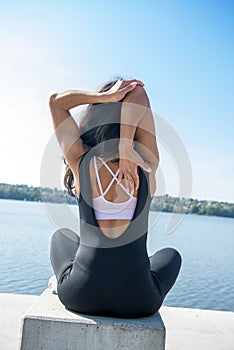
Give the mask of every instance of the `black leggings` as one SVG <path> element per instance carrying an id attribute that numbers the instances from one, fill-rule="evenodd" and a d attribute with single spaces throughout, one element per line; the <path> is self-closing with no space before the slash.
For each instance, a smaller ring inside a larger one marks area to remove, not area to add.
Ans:
<path id="1" fill-rule="evenodd" d="M 134 260 L 131 264 L 134 269 L 127 274 L 127 268 L 118 271 L 115 266 L 111 266 L 112 261 L 102 264 L 102 268 L 99 269 L 99 261 L 95 262 L 95 273 L 92 272 L 93 266 L 89 268 L 89 259 L 94 263 L 94 254 L 96 260 L 97 252 L 93 253 L 95 248 L 90 248 L 82 254 L 77 251 L 83 251 L 84 247 L 80 246 L 80 240 L 78 235 L 69 229 L 59 229 L 53 235 L 51 241 L 51 249 L 50 254 L 52 266 L 58 282 L 58 295 L 62 303 L 68 308 L 85 314 L 102 315 L 121 317 L 140 317 L 152 314 L 158 310 L 167 294 L 174 284 L 179 272 L 181 265 L 181 258 L 179 253 L 173 248 L 165 248 L 158 251 L 141 265 L 134 268 Z M 123 252 L 119 257 L 119 261 L 124 260 Z M 87 260 L 87 264 L 83 263 Z"/>

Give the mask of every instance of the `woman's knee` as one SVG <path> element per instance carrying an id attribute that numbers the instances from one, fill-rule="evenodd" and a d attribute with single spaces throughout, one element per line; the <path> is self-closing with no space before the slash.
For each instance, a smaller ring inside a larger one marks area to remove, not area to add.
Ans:
<path id="1" fill-rule="evenodd" d="M 174 284 L 179 274 L 182 262 L 182 259 L 180 254 L 176 249 L 168 247 L 169 248 L 165 248 L 160 251 L 161 255 L 161 269 L 159 269 L 158 274 L 161 280 L 161 289 L 163 294 L 166 295 L 172 287 Z"/>
<path id="2" fill-rule="evenodd" d="M 57 239 L 61 234 L 60 230 L 56 230 L 52 235 L 51 237 L 51 241 Z"/>
<path id="3" fill-rule="evenodd" d="M 176 249 L 169 247 L 162 249 L 158 251 L 151 257 L 150 258 L 152 270 L 158 271 L 158 273 L 174 275 L 178 275 L 179 272 L 181 267 L 182 262 L 182 258 L 180 254 Z"/>
<path id="4" fill-rule="evenodd" d="M 63 239 L 65 237 L 77 243 L 79 243 L 79 237 L 75 232 L 70 229 L 66 228 L 61 228 L 57 230 L 53 233 L 53 234 L 51 238 L 51 245 L 53 242 L 57 242 L 59 240 Z"/>
<path id="5" fill-rule="evenodd" d="M 162 252 L 163 250 L 164 254 L 166 254 L 169 259 L 173 261 L 176 265 L 181 266 L 182 260 L 181 254 L 174 248 L 170 247 L 168 247 L 161 250 Z"/>

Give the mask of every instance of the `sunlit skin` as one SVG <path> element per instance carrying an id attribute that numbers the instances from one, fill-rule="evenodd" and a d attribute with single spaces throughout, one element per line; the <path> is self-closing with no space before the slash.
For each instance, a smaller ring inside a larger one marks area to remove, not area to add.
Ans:
<path id="1" fill-rule="evenodd" d="M 137 173 L 137 167 L 141 166 L 144 170 L 149 172 L 150 188 L 151 197 L 156 190 L 155 175 L 159 159 L 155 133 L 155 127 L 148 97 L 145 91 L 143 82 L 135 79 L 132 80 L 119 80 L 109 91 L 100 93 L 77 90 L 61 91 L 51 94 L 50 99 L 50 108 L 55 132 L 65 158 L 74 175 L 76 192 L 79 196 L 79 178 L 78 169 L 81 158 L 87 151 L 79 135 L 79 128 L 71 116 L 69 110 L 76 106 L 84 104 L 117 102 L 124 98 L 121 111 L 121 123 L 120 132 L 119 155 L 120 157 L 119 164 L 110 160 L 105 160 L 114 173 L 120 168 L 119 179 L 129 191 L 135 196 L 137 196 L 139 181 Z M 116 238 L 122 234 L 130 223 L 130 220 L 99 220 L 98 223 L 100 228 L 105 235 L 111 238 Z M 104 198 L 112 202 L 125 202 L 129 197 L 115 181 Z M 103 190 L 107 187 L 112 178 L 110 174 L 103 165 L 99 164 L 99 173 Z M 90 166 L 90 175 L 93 197 L 99 196 L 100 194 L 92 160 Z M 133 138 L 136 143 L 135 149 L 133 149 Z"/>

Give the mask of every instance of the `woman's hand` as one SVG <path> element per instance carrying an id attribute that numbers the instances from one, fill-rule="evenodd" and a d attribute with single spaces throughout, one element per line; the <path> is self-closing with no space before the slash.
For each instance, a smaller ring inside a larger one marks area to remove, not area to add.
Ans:
<path id="1" fill-rule="evenodd" d="M 118 176 L 118 179 L 120 183 L 122 180 L 126 180 L 125 186 L 130 193 L 132 194 L 139 189 L 139 179 L 137 171 L 137 167 L 139 166 L 144 170 L 147 172 L 151 172 L 152 170 L 144 161 L 137 151 L 136 153 L 136 151 L 131 147 L 133 146 L 126 146 L 121 149 L 120 147 L 119 162 L 119 164 L 120 172 Z"/>
<path id="2" fill-rule="evenodd" d="M 133 90 L 137 85 L 144 86 L 144 84 L 142 81 L 135 79 L 127 80 L 119 79 L 112 88 L 105 92 L 102 92 L 101 94 L 102 102 L 104 103 L 117 102 L 123 99 L 127 93 Z"/>

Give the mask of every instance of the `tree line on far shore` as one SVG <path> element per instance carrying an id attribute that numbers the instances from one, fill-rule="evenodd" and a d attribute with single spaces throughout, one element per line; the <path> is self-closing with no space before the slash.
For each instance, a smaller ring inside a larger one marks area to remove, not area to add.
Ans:
<path id="1" fill-rule="evenodd" d="M 234 218 L 234 203 L 192 199 L 179 198 L 166 195 L 162 196 L 154 196 L 152 200 L 151 209 L 152 211 L 169 212 L 191 214 L 215 216 Z M 70 197 L 65 190 L 61 190 L 48 188 L 36 187 L 25 185 L 14 185 L 2 183 L 0 185 L 0 199 L 9 199 L 29 201 L 37 201 L 59 203 L 77 204 L 77 199 L 74 197 Z"/>

